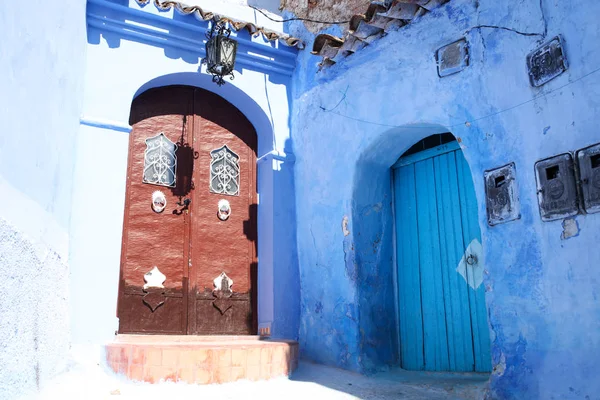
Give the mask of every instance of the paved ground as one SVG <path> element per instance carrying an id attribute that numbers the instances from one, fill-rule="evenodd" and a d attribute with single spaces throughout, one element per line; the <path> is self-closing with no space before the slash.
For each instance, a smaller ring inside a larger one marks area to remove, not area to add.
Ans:
<path id="1" fill-rule="evenodd" d="M 368 377 L 346 371 L 301 361 L 299 368 L 290 379 L 281 378 L 263 382 L 240 381 L 221 385 L 212 385 L 200 386 L 169 382 L 154 385 L 142 383 L 133 383 L 108 371 L 108 369 L 94 362 L 79 363 L 73 362 L 68 372 L 57 377 L 42 389 L 39 395 L 26 395 L 22 399 L 78 399 L 143 400 L 207 399 L 216 398 L 220 400 L 235 399 L 285 400 L 290 399 L 328 400 L 367 399 L 380 400 L 403 399 L 409 400 L 416 399 L 436 400 L 441 399 L 481 399 L 487 376 L 479 374 L 439 374 L 393 371 Z"/>

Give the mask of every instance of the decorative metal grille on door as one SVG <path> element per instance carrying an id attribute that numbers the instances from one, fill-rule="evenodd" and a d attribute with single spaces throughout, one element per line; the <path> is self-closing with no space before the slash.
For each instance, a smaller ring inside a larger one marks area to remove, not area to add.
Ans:
<path id="1" fill-rule="evenodd" d="M 239 156 L 228 148 L 226 144 L 222 147 L 211 151 L 210 178 L 210 191 L 213 193 L 229 195 L 235 196 L 239 195 L 239 179 L 240 173 L 239 160 Z"/>
<path id="2" fill-rule="evenodd" d="M 146 183 L 170 187 L 176 186 L 176 173 L 177 161 L 176 152 L 178 145 L 169 140 L 162 132 L 157 135 L 149 138 L 145 140 L 146 148 L 144 155 L 144 165 L 143 182 Z"/>

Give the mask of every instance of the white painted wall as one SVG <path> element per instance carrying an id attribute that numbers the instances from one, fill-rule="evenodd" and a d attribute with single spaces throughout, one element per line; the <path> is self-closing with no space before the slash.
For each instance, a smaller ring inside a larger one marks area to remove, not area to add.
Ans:
<path id="1" fill-rule="evenodd" d="M 5 2 L 0 13 L 0 35 L 3 40 L 0 50 L 0 175 L 0 283 L 1 298 L 0 307 L 0 399 L 10 399 L 43 385 L 46 380 L 63 369 L 69 345 L 68 303 L 69 293 L 68 277 L 69 229 L 72 181 L 79 116 L 81 108 L 85 54 L 85 3 L 81 0 L 63 8 L 44 1 L 33 1 L 25 5 L 19 2 Z"/>
<path id="2" fill-rule="evenodd" d="M 183 51 L 170 45 L 164 47 L 132 40 L 110 32 L 89 28 L 84 102 L 77 154 L 77 171 L 74 182 L 74 201 L 71 228 L 71 276 L 73 289 L 71 302 L 73 342 L 79 344 L 101 344 L 111 340 L 118 327 L 116 312 L 124 204 L 128 141 L 128 124 L 131 102 L 135 96 L 150 88 L 175 84 L 185 84 L 204 88 L 219 94 L 243 112 L 256 128 L 259 140 L 258 156 L 265 156 L 258 166 L 260 206 L 259 211 L 259 325 L 270 326 L 273 321 L 273 267 L 281 263 L 283 271 L 296 263 L 291 259 L 296 242 L 271 235 L 262 240 L 261 232 L 273 231 L 273 174 L 278 173 L 272 157 L 284 157 L 289 136 L 288 78 L 246 67 L 236 68 L 234 80 L 219 88 L 205 72 L 199 72 L 201 53 L 192 51 Z M 199 22 L 174 11 L 160 12 L 151 4 L 141 8 L 132 0 L 128 5 L 133 10 L 160 16 L 165 23 L 171 20 L 191 23 L 195 26 L 206 26 L 206 22 Z M 247 7 L 231 7 L 225 9 L 232 18 L 269 23 L 254 16 L 255 11 Z M 187 32 L 172 28 L 172 33 L 188 40 L 187 44 L 203 49 L 203 35 L 188 36 Z M 271 48 L 279 46 L 264 41 L 261 36 L 250 38 L 254 43 Z M 288 250 L 282 256 L 274 257 L 275 248 Z M 293 218 L 295 214 L 287 212 L 282 218 Z M 277 29 L 277 24 L 270 23 L 270 28 Z M 240 42 L 250 40 L 242 35 Z M 259 48 L 251 51 L 261 53 Z M 290 193 L 289 202 L 294 202 Z M 174 39 L 171 43 L 181 43 Z"/>

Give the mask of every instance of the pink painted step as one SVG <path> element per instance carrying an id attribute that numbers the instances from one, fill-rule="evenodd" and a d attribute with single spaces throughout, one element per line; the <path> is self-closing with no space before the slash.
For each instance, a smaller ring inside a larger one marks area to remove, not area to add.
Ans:
<path id="1" fill-rule="evenodd" d="M 298 366 L 298 342 L 283 340 L 261 340 L 259 336 L 183 336 L 161 335 L 118 335 L 112 343 L 106 345 L 106 359 L 109 366 L 115 372 L 126 375 L 131 380 L 154 383 L 162 381 L 181 381 L 198 384 L 223 383 L 242 379 L 255 380 L 265 380 L 282 376 L 289 376 Z"/>

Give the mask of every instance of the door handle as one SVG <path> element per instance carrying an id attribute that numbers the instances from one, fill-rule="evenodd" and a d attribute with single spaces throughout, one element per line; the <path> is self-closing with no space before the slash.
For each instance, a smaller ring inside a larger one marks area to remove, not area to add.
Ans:
<path id="1" fill-rule="evenodd" d="M 173 210 L 173 214 L 180 215 L 184 213 L 185 211 L 186 215 L 189 211 L 189 206 L 191 202 L 192 201 L 188 198 L 184 199 L 182 203 L 181 199 L 175 204 L 182 207 L 182 208 L 178 210 Z"/>
<path id="2" fill-rule="evenodd" d="M 472 254 L 469 254 L 466 259 L 466 263 L 469 265 L 473 266 L 473 265 L 477 264 L 478 260 L 476 255 Z"/>

